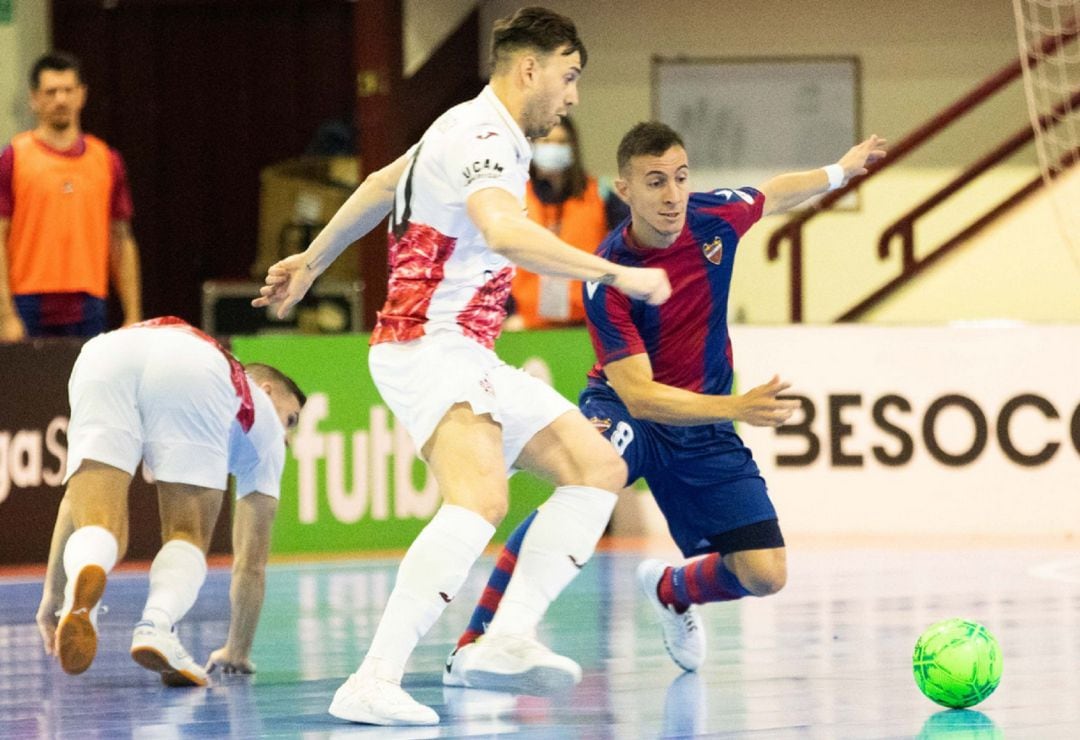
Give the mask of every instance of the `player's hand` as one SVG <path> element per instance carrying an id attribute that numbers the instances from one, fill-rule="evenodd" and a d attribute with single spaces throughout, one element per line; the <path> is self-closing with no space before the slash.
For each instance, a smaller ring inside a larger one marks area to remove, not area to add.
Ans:
<path id="1" fill-rule="evenodd" d="M 785 423 L 801 405 L 800 401 L 792 399 L 782 399 L 777 396 L 789 388 L 791 384 L 780 380 L 779 376 L 775 376 L 767 383 L 756 387 L 739 397 L 740 409 L 737 419 L 753 426 L 778 427 Z"/>
<path id="2" fill-rule="evenodd" d="M 251 302 L 253 307 L 276 307 L 276 314 L 279 319 L 284 318 L 288 311 L 303 298 L 319 273 L 308 266 L 308 257 L 302 253 L 285 258 L 269 268 L 265 283 L 260 289 L 260 296 Z"/>
<path id="3" fill-rule="evenodd" d="M 502 324 L 502 331 L 507 332 L 518 332 L 526 329 L 525 319 L 519 314 L 514 314 L 507 317 Z"/>
<path id="4" fill-rule="evenodd" d="M 61 606 L 52 599 L 43 597 L 36 615 L 36 621 L 46 654 L 52 656 L 57 654 L 56 643 L 56 633 L 58 625 L 57 612 Z"/>
<path id="5" fill-rule="evenodd" d="M 204 669 L 208 674 L 220 667 L 224 674 L 252 674 L 256 672 L 256 665 L 247 658 L 242 658 L 231 655 L 229 648 L 226 646 L 212 652 Z"/>
<path id="6" fill-rule="evenodd" d="M 671 287 L 666 272 L 659 268 L 626 268 L 617 274 L 613 286 L 632 298 L 644 300 L 651 305 L 659 305 L 667 301 L 671 294 Z"/>
<path id="7" fill-rule="evenodd" d="M 884 148 L 886 140 L 875 134 L 853 147 L 844 155 L 840 159 L 838 163 L 843 169 L 845 174 L 845 183 L 855 177 L 867 174 L 867 167 L 885 157 L 887 152 Z"/>
<path id="8" fill-rule="evenodd" d="M 13 311 L 0 319 L 0 342 L 15 342 L 23 340 L 26 335 L 25 326 L 17 312 Z"/>

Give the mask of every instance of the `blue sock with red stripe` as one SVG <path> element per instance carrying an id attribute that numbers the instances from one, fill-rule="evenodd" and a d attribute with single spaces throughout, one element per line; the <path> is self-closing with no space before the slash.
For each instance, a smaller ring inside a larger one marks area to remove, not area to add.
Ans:
<path id="1" fill-rule="evenodd" d="M 466 631 L 461 636 L 457 644 L 457 649 L 473 642 L 484 634 L 497 609 L 512 575 L 525 534 L 539 511 L 534 510 L 511 534 L 500 553 L 493 571 L 473 613 Z"/>
<path id="2" fill-rule="evenodd" d="M 662 603 L 672 607 L 679 613 L 685 612 L 690 605 L 735 600 L 751 594 L 739 581 L 735 575 L 725 567 L 720 553 L 713 553 L 681 567 L 667 567 L 657 587 L 658 594 Z"/>

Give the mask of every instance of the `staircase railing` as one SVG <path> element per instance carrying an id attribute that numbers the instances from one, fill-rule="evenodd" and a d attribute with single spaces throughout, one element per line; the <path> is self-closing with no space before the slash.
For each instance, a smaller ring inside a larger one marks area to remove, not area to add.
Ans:
<path id="1" fill-rule="evenodd" d="M 898 237 L 902 244 L 901 274 L 872 293 L 838 318 L 836 322 L 849 322 L 856 321 L 911 279 L 924 272 L 935 263 L 1040 189 L 1044 183 L 1042 176 L 1038 176 L 1004 199 L 968 226 L 921 258 L 915 256 L 915 223 L 981 174 L 1020 149 L 1034 138 L 1034 128 L 1025 126 L 1005 142 L 981 158 L 940 190 L 899 218 L 882 233 L 878 245 L 878 257 L 883 260 L 889 257 L 891 243 Z M 1044 128 L 1059 122 L 1058 116 L 1080 104 L 1080 89 L 1069 100 L 1058 105 L 1053 113 L 1041 117 L 1039 123 Z M 1061 170 L 1072 166 L 1080 153 L 1079 148 L 1066 155 L 1059 164 Z"/>
<path id="2" fill-rule="evenodd" d="M 985 79 L 970 92 L 913 131 L 889 148 L 889 156 L 871 166 L 867 174 L 826 195 L 809 208 L 795 215 L 771 234 L 767 246 L 767 259 L 772 262 L 780 258 L 782 244 L 786 241 L 790 249 L 790 321 L 797 324 L 803 322 L 805 297 L 804 278 L 803 227 L 808 221 L 831 208 L 849 193 L 855 191 L 883 170 L 896 165 L 902 159 L 1021 76 L 1023 69 L 1022 58 L 1016 60 Z M 1080 30 L 1074 27 L 1058 35 L 1048 37 L 1041 43 L 1040 54 L 1028 54 L 1028 65 L 1037 66 L 1039 58 L 1052 53 L 1080 35 Z M 890 292 L 930 266 L 925 259 L 919 268 L 910 270 L 892 282 Z M 1011 207 L 999 205 L 977 221 L 979 230 Z M 905 244 L 905 265 L 914 261 L 914 246 L 909 247 Z M 965 229 L 963 239 L 971 238 L 972 233 Z M 848 320 L 850 311 L 839 320 Z M 1029 194 L 1040 186 L 1036 183 L 1033 187 Z M 887 293 L 873 302 L 878 303 Z M 1009 145 L 1011 140 L 998 149 Z"/>

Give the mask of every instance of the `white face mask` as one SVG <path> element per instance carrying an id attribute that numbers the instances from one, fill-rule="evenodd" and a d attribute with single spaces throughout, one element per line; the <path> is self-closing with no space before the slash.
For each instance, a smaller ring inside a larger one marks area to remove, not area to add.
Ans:
<path id="1" fill-rule="evenodd" d="M 533 153 L 532 162 L 537 168 L 547 171 L 562 172 L 569 168 L 573 161 L 573 151 L 570 144 L 537 142 L 533 144 Z"/>

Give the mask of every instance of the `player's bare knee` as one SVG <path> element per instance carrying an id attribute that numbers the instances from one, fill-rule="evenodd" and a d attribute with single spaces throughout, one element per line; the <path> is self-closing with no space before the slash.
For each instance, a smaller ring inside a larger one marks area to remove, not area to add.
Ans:
<path id="1" fill-rule="evenodd" d="M 479 513 L 483 518 L 494 526 L 498 526 L 505 517 L 508 512 L 508 503 L 506 500 L 489 504 Z"/>
<path id="2" fill-rule="evenodd" d="M 754 596 L 762 597 L 774 594 L 783 589 L 786 584 L 787 578 L 786 567 L 778 567 L 749 574 L 743 584 Z"/>
<path id="3" fill-rule="evenodd" d="M 505 517 L 508 511 L 508 501 L 506 497 L 499 499 L 491 497 L 481 500 L 475 500 L 467 502 L 456 502 L 449 500 L 445 500 L 448 504 L 460 506 L 469 510 L 480 516 L 493 525 L 498 526 Z"/>
<path id="4" fill-rule="evenodd" d="M 618 491 L 626 485 L 627 469 L 625 462 L 611 449 L 611 454 L 606 454 L 593 461 L 589 462 L 581 472 L 581 480 L 580 485 L 584 485 L 614 492 Z"/>

